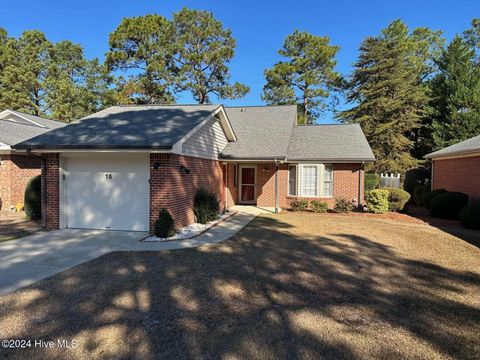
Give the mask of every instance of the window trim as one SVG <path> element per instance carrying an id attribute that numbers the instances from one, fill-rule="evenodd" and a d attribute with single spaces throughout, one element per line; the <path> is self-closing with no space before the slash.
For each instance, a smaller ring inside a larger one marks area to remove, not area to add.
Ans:
<path id="1" fill-rule="evenodd" d="M 287 195 L 290 196 L 298 196 L 298 177 L 299 179 L 298 172 L 298 168 L 297 164 L 289 164 L 288 167 L 288 174 L 287 191 Z M 291 194 L 290 191 L 290 181 L 292 180 L 290 177 L 290 168 L 291 168 L 294 167 L 295 169 L 295 180 L 294 178 L 295 184 L 295 194 Z"/>
<path id="2" fill-rule="evenodd" d="M 297 166 L 296 177 L 296 195 L 289 194 L 289 181 L 287 184 L 288 187 L 287 192 L 288 196 L 303 198 L 323 198 L 328 199 L 334 197 L 334 189 L 335 175 L 334 165 L 330 163 L 326 164 L 320 163 L 300 163 L 296 164 L 289 164 L 289 166 Z M 318 195 L 312 196 L 308 195 L 304 195 L 302 189 L 302 181 L 303 167 L 306 166 L 317 166 L 317 177 L 316 181 L 317 185 L 316 194 Z M 325 183 L 324 177 L 326 165 L 332 168 L 330 184 L 331 184 L 331 195 L 325 195 L 324 183 Z"/>

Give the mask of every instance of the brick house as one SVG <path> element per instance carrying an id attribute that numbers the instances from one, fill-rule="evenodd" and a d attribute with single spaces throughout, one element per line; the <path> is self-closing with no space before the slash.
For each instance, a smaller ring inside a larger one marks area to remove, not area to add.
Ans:
<path id="1" fill-rule="evenodd" d="M 456 191 L 465 193 L 469 196 L 470 200 L 480 199 L 480 135 L 453 145 L 432 153 L 425 156 L 427 160 L 431 161 L 432 181 L 432 189 L 445 189 L 449 191 Z"/>
<path id="2" fill-rule="evenodd" d="M 297 126 L 296 106 L 226 107 L 219 105 L 133 106 L 114 106 L 58 129 L 29 140 L 15 146 L 17 151 L 30 151 L 44 158 L 46 165 L 44 175 L 46 194 L 44 198 L 44 219 L 48 229 L 67 228 L 81 228 L 150 231 L 160 209 L 165 208 L 171 212 L 178 228 L 194 222 L 193 197 L 196 189 L 204 187 L 215 192 L 223 209 L 238 204 L 249 204 L 278 210 L 288 207 L 294 199 L 322 200 L 333 206 L 334 198 L 340 196 L 358 204 L 363 200 L 363 163 L 374 161 L 374 156 L 359 125 L 325 125 Z"/>
<path id="3" fill-rule="evenodd" d="M 5 210 L 19 202 L 23 202 L 24 198 L 24 193 L 26 185 L 31 178 L 41 173 L 41 160 L 39 157 L 30 155 L 23 153 L 16 153 L 11 149 L 15 144 L 44 133 L 52 129 L 64 126 L 66 124 L 55 121 L 39 117 L 10 110 L 0 111 L 0 188 L 1 210 Z"/>

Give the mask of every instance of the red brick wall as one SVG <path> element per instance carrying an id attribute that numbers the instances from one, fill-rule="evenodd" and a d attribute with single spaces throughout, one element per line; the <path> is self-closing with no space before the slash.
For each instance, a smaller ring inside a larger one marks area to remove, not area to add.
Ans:
<path id="1" fill-rule="evenodd" d="M 358 201 L 359 175 L 360 171 L 361 182 L 361 203 L 363 203 L 363 172 L 361 164 L 333 164 L 333 198 L 302 198 L 306 200 L 315 200 L 324 201 L 328 203 L 330 207 L 333 207 L 335 197 L 343 197 L 349 200 L 353 200 Z M 275 207 L 275 163 L 259 163 L 257 166 L 257 206 L 266 207 Z M 288 164 L 281 164 L 279 168 L 279 206 L 283 208 L 289 207 L 292 201 L 300 198 L 295 196 L 288 196 Z M 234 203 L 238 203 L 238 189 L 233 187 L 233 175 L 228 183 L 230 195 L 229 198 L 229 207 Z M 233 164 L 230 164 L 229 169 L 233 173 Z"/>
<path id="2" fill-rule="evenodd" d="M 45 160 L 45 168 L 42 168 L 42 190 L 46 189 L 46 196 L 42 196 L 42 215 L 43 221 L 47 230 L 51 230 L 58 229 L 60 224 L 60 199 L 59 176 L 59 153 L 49 153 L 41 155 Z"/>
<path id="3" fill-rule="evenodd" d="M 177 228 L 186 226 L 194 221 L 193 204 L 193 198 L 196 190 L 202 187 L 215 192 L 223 208 L 224 204 L 224 194 L 221 163 L 217 161 L 176 155 L 156 154 L 150 154 L 150 228 L 152 229 L 160 209 L 165 208 L 169 210 L 173 217 Z M 191 171 L 188 175 L 181 172 L 180 166 L 184 166 Z M 158 162 L 161 168 L 154 170 L 154 164 Z"/>
<path id="4" fill-rule="evenodd" d="M 471 200 L 480 199 L 480 156 L 471 156 L 473 157 L 456 158 L 441 160 L 433 160 L 433 188 L 438 189 L 443 188 L 450 191 L 458 191 L 468 194 Z"/>
<path id="5" fill-rule="evenodd" d="M 40 174 L 41 162 L 39 158 L 34 156 L 12 155 L 0 155 L 1 160 L 2 162 L 0 166 L 0 197 L 2 201 L 2 208 L 6 209 L 11 205 L 24 201 L 24 196 L 25 188 L 29 180 L 33 177 Z"/>

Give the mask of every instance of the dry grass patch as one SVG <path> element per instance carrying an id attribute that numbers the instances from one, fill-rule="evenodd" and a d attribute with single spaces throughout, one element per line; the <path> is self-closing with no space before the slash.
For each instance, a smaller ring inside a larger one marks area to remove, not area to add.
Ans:
<path id="1" fill-rule="evenodd" d="M 137 253 L 112 253 L 0 298 L 0 326 L 4 337 L 54 340 L 65 338 L 78 340 L 79 347 L 71 349 L 1 351 L 11 358 L 164 358 L 250 358 L 267 359 L 290 358 L 479 358 L 480 352 L 480 249 L 454 236 L 431 226 L 404 223 L 371 217 L 287 213 L 261 216 L 227 242 L 195 249 Z M 480 240 L 480 233 L 469 233 L 471 243 Z"/>

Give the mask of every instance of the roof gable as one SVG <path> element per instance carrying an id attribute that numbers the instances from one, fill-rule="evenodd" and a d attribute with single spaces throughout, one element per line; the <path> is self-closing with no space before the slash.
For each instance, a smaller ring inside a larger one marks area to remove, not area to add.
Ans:
<path id="1" fill-rule="evenodd" d="M 429 154 L 424 157 L 428 159 L 456 155 L 480 152 L 480 135 L 474 137 L 442 149 Z"/>
<path id="2" fill-rule="evenodd" d="M 17 149 L 149 149 L 170 149 L 193 129 L 215 113 L 221 105 L 202 105 L 186 106 L 178 105 L 168 106 L 146 105 L 134 105 L 130 106 L 113 106 L 72 123 L 63 128 L 53 130 L 47 133 L 17 145 Z"/>

